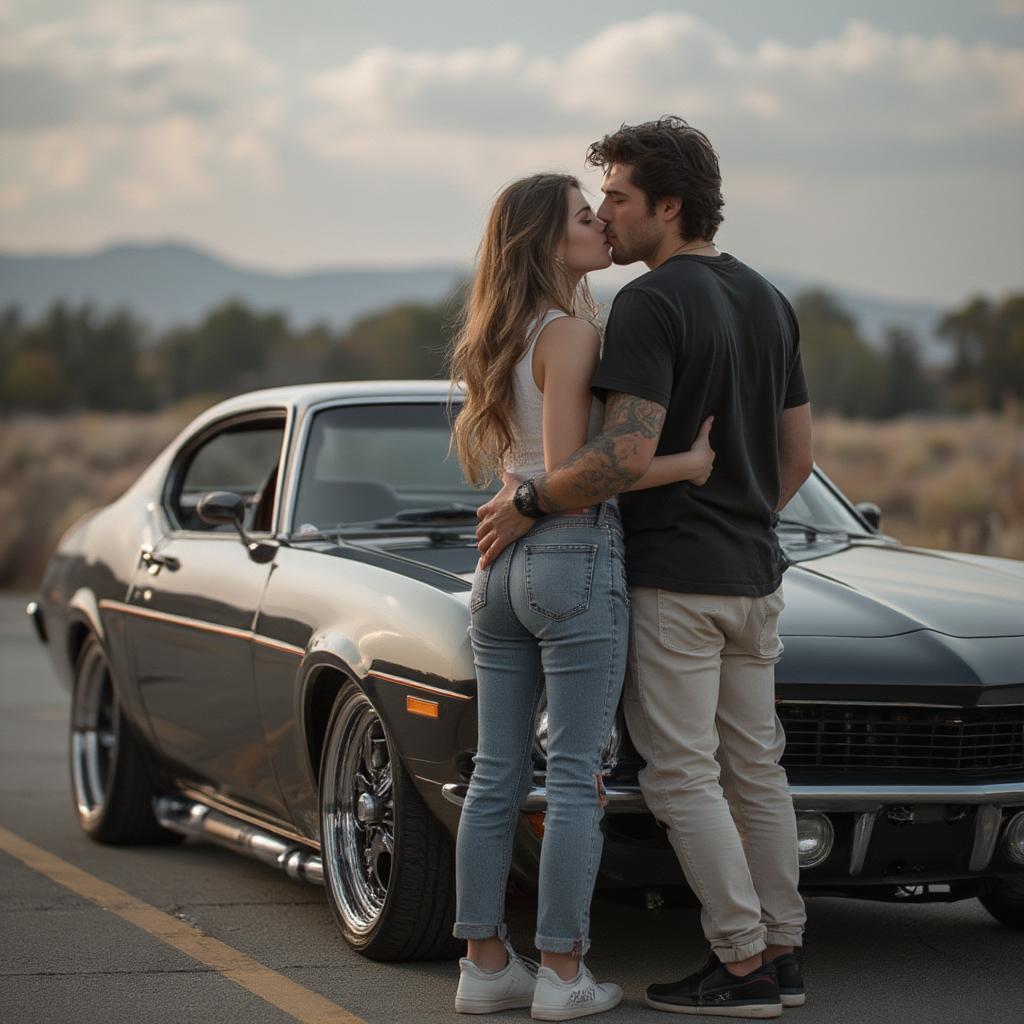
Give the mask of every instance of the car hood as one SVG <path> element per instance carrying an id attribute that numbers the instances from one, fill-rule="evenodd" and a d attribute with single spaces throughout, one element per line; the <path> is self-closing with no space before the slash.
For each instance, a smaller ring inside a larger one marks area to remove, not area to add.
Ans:
<path id="1" fill-rule="evenodd" d="M 977 558 L 903 546 L 854 543 L 843 550 L 794 564 L 784 575 L 786 607 L 779 627 L 783 636 L 887 637 L 924 629 L 962 638 L 1024 636 L 1024 573 L 1020 564 L 1009 560 Z"/>

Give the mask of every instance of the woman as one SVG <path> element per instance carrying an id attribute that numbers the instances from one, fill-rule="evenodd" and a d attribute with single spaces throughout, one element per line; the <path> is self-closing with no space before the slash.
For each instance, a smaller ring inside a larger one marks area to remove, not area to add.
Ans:
<path id="1" fill-rule="evenodd" d="M 541 519 L 526 536 L 475 577 L 471 599 L 471 635 L 478 680 L 478 753 L 458 832 L 456 937 L 468 939 L 467 957 L 461 961 L 456 1011 L 483 1013 L 529 1005 L 536 1019 L 564 1020 L 613 1008 L 623 995 L 617 985 L 596 983 L 582 961 L 589 946 L 589 908 L 602 845 L 603 793 L 600 764 L 620 695 L 625 665 L 628 604 L 621 526 L 614 502 Z M 601 346 L 585 275 L 611 263 L 605 232 L 572 176 L 543 173 L 512 183 L 495 200 L 480 248 L 478 269 L 465 318 L 450 358 L 451 377 L 465 389 L 465 401 L 454 425 L 454 443 L 467 479 L 478 485 L 499 471 L 527 477 L 560 464 L 600 429 L 601 413 L 588 388 Z M 547 810 L 540 866 L 536 944 L 541 951 L 541 967 L 516 955 L 506 940 L 504 901 L 516 819 L 532 780 L 533 722 L 542 687 L 546 692 L 548 713 Z M 684 479 L 703 484 L 713 465 L 706 421 L 692 451 L 656 458 L 637 489 Z"/>

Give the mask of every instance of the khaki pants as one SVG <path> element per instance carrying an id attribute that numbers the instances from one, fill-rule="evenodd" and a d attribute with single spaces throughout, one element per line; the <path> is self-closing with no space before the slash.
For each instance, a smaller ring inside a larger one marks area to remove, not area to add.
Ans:
<path id="1" fill-rule="evenodd" d="M 688 882 L 702 904 L 701 926 L 719 960 L 733 962 L 750 958 L 770 944 L 801 946 L 806 911 L 797 890 L 799 874 L 795 816 L 784 770 L 778 765 L 786 740 L 774 708 L 774 666 L 782 651 L 777 626 L 783 603 L 782 590 L 761 598 L 676 593 L 652 588 L 634 588 L 624 706 L 630 736 L 646 764 L 638 779 L 650 811 L 664 824 Z"/>

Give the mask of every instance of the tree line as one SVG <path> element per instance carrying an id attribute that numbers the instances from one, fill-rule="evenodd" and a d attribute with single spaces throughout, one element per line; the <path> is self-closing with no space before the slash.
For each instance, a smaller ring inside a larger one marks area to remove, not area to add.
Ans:
<path id="1" fill-rule="evenodd" d="M 403 303 L 368 316 L 341 331 L 323 324 L 301 329 L 292 328 L 283 312 L 258 312 L 237 301 L 225 302 L 192 325 L 174 327 L 156 335 L 128 310 L 102 313 L 89 306 L 54 305 L 36 321 L 27 322 L 14 307 L 0 313 L 0 407 L 5 411 L 61 412 L 86 409 L 112 411 L 153 410 L 196 395 L 213 398 L 261 387 L 332 380 L 440 377 L 444 375 L 444 357 L 464 293 L 460 290 L 435 304 Z M 803 359 L 815 410 L 878 420 L 917 412 L 999 409 L 1009 401 L 1024 401 L 1024 293 L 998 302 L 978 297 L 943 318 L 937 332 L 950 346 L 950 362 L 941 368 L 923 364 L 919 339 L 903 328 L 890 327 L 880 348 L 866 342 L 855 320 L 830 293 L 821 290 L 802 293 L 794 303 L 800 325 Z"/>
<path id="2" fill-rule="evenodd" d="M 6 410 L 57 412 L 87 409 L 110 411 L 153 410 L 196 395 L 214 398 L 262 387 L 339 379 L 383 379 L 393 377 L 432 377 L 441 373 L 447 326 L 457 308 L 446 300 L 435 305 L 405 303 L 366 317 L 342 332 L 322 324 L 294 330 L 282 312 L 259 312 L 236 300 L 223 303 L 192 325 L 174 327 L 156 335 L 128 310 L 101 313 L 88 305 L 72 307 L 57 302 L 37 321 L 27 322 L 14 307 L 0 313 L 0 405 Z"/>
<path id="3" fill-rule="evenodd" d="M 978 296 L 942 318 L 937 327 L 938 336 L 950 347 L 950 362 L 940 367 L 924 365 L 919 338 L 899 325 L 887 328 L 880 347 L 870 345 L 863 337 L 854 318 L 828 292 L 817 290 L 801 294 L 794 304 L 800 326 L 802 352 L 812 403 L 816 410 L 836 412 L 849 417 L 886 419 L 909 413 L 995 411 L 1024 399 L 1024 294 L 1012 295 L 1000 302 Z"/>

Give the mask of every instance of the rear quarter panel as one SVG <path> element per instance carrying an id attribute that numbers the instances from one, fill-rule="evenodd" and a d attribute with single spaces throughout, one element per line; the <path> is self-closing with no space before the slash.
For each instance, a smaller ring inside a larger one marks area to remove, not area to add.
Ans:
<path id="1" fill-rule="evenodd" d="M 65 533 L 46 568 L 39 595 L 48 631 L 48 652 L 61 684 L 71 689 L 77 656 L 85 637 L 90 633 L 98 637 L 106 651 L 121 706 L 141 740 L 149 741 L 149 726 L 138 699 L 122 618 L 103 609 L 103 601 L 124 601 L 137 566 L 142 545 L 155 543 L 159 535 L 159 513 L 154 498 L 170 455 L 169 449 L 115 502 L 85 516 Z"/>

